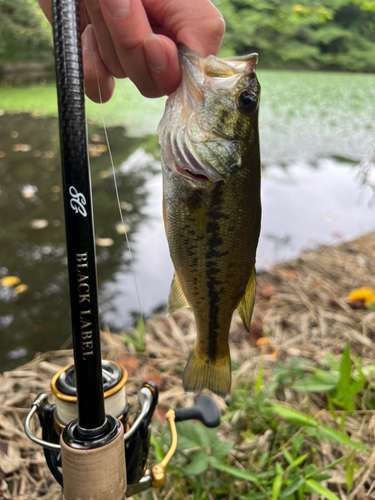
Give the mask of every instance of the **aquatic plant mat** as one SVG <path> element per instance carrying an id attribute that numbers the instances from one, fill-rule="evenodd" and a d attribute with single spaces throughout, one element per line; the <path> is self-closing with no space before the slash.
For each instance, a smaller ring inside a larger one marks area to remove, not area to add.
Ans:
<path id="1" fill-rule="evenodd" d="M 363 286 L 375 287 L 375 232 L 351 242 L 302 253 L 297 260 L 279 265 L 258 277 L 257 297 L 250 335 L 246 333 L 237 314 L 233 318 L 230 340 L 233 374 L 231 395 L 225 400 L 214 397 L 224 415 L 216 440 L 222 445 L 213 449 L 202 437 L 202 450 L 179 452 L 163 489 L 145 493 L 136 498 L 169 499 L 192 498 L 300 498 L 303 486 L 303 498 L 329 498 L 329 492 L 342 499 L 357 500 L 375 498 L 375 313 L 358 303 L 349 306 L 347 295 L 352 289 Z M 61 499 L 61 491 L 46 467 L 42 450 L 27 439 L 23 431 L 24 419 L 36 395 L 49 390 L 50 379 L 57 370 L 73 361 L 70 349 L 42 354 L 26 365 L 0 376 L 0 499 Z M 158 410 L 154 426 L 156 439 L 165 453 L 168 431 L 162 424 L 166 409 L 193 404 L 193 397 L 184 393 L 181 386 L 181 375 L 196 335 L 193 313 L 186 308 L 170 317 L 160 314 L 147 321 L 144 333 L 134 330 L 123 337 L 102 331 L 103 357 L 123 363 L 129 373 L 127 389 L 133 415 L 137 408 L 137 393 L 143 381 L 153 378 L 161 390 Z M 336 462 L 334 466 L 318 474 L 317 470 Z M 270 494 L 265 481 L 270 481 L 274 497 Z M 282 495 L 288 486 L 293 496 Z M 190 438 L 199 427 L 195 422 Z M 187 436 L 182 435 L 182 447 L 187 441 Z M 350 341 L 350 351 L 345 347 Z"/>

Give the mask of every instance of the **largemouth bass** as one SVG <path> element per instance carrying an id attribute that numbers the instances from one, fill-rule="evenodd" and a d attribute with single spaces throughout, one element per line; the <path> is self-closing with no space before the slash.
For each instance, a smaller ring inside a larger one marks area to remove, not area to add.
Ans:
<path id="1" fill-rule="evenodd" d="M 260 184 L 260 156 L 258 126 L 258 113 L 260 86 L 255 73 L 257 54 L 234 58 L 201 57 L 183 46 L 179 46 L 179 55 L 183 78 L 180 87 L 167 99 L 166 108 L 158 129 L 161 152 L 163 180 L 163 213 L 170 253 L 175 269 L 168 301 L 168 314 L 189 305 L 194 313 L 197 325 L 197 339 L 188 360 L 183 376 L 183 384 L 186 391 L 197 391 L 206 388 L 224 397 L 229 391 L 231 384 L 231 368 L 228 338 L 232 315 L 236 307 L 245 326 L 249 330 L 255 295 L 255 261 L 261 221 Z"/>

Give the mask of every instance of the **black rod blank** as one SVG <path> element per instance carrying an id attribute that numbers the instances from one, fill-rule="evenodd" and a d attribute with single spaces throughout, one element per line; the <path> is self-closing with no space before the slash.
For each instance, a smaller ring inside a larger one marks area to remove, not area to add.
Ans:
<path id="1" fill-rule="evenodd" d="M 66 234 L 74 353 L 79 420 L 79 429 L 85 434 L 94 435 L 102 431 L 105 424 L 105 417 L 101 365 L 100 334 L 97 289 L 96 263 L 90 174 L 88 158 L 84 95 L 83 72 L 78 0 L 52 0 L 54 42 L 59 118 Z"/>

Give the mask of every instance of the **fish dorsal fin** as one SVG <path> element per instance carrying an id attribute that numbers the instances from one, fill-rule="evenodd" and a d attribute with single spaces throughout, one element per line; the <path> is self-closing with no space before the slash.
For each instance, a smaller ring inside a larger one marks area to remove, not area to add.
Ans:
<path id="1" fill-rule="evenodd" d="M 181 288 L 176 272 L 175 271 L 171 286 L 168 301 L 167 316 L 178 310 L 182 308 L 190 307 L 188 302 Z"/>
<path id="2" fill-rule="evenodd" d="M 256 279 L 255 266 L 254 266 L 244 294 L 241 299 L 237 307 L 237 310 L 240 316 L 247 331 L 250 329 L 250 325 L 254 304 L 255 299 L 256 283 Z"/>

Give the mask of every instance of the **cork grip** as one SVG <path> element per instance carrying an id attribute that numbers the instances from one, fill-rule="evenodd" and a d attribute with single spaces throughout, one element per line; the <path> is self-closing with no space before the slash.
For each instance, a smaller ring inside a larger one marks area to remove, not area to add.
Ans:
<path id="1" fill-rule="evenodd" d="M 64 490 L 64 500 L 124 500 L 127 483 L 126 478 L 125 455 L 124 448 L 123 429 L 121 425 L 121 432 L 114 440 L 102 447 L 89 450 L 78 450 L 67 446 L 61 439 L 61 448 Z"/>

